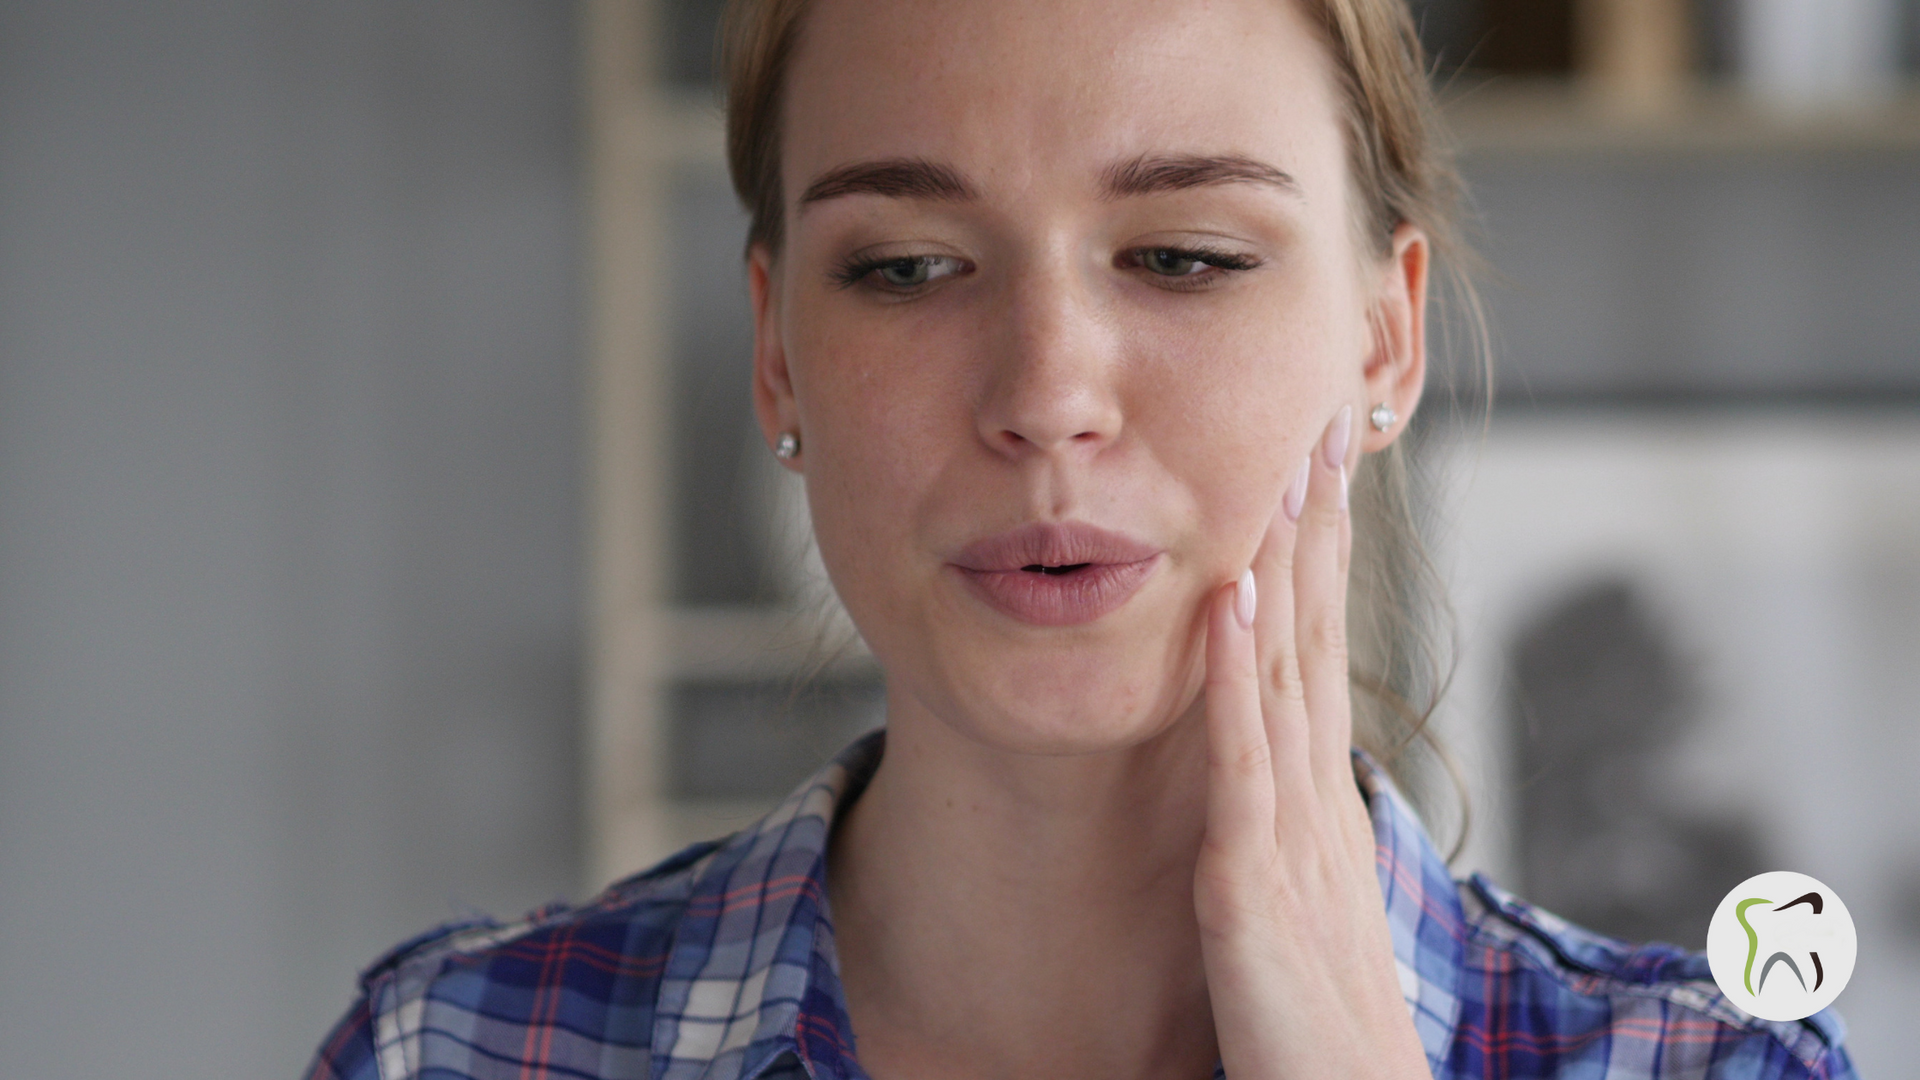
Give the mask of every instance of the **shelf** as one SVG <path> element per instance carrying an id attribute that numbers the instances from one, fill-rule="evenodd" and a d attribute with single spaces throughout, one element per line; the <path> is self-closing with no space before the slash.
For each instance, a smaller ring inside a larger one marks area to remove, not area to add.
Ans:
<path id="1" fill-rule="evenodd" d="M 851 644 L 820 673 L 830 677 L 880 677 L 880 668 L 870 652 L 843 617 L 824 623 L 802 611 L 776 608 L 714 607 L 669 609 L 666 613 L 665 656 L 667 679 L 743 681 L 786 678 L 798 672 L 807 659 L 808 645 L 816 633 L 829 633 L 835 642 L 851 637 Z"/>
<path id="2" fill-rule="evenodd" d="M 1788 112 L 1766 104 L 1732 86 L 1703 84 L 1676 93 L 1671 100 L 1634 109 L 1622 107 L 1578 84 L 1562 80 L 1517 80 L 1485 83 L 1443 94 L 1444 111 L 1465 158 L 1489 154 L 1644 153 L 1784 153 L 1920 149 L 1920 86 L 1908 85 L 1883 101 L 1821 111 Z"/>
<path id="3" fill-rule="evenodd" d="M 667 849 L 677 850 L 699 841 L 717 839 L 751 825 L 776 807 L 780 800 L 773 798 L 758 800 L 666 800 L 660 808 L 664 819 L 661 826 Z"/>
<path id="4" fill-rule="evenodd" d="M 1669 152 L 1720 153 L 1920 149 L 1920 85 L 1908 85 L 1880 103 L 1817 112 L 1791 113 L 1767 106 L 1735 87 L 1716 85 L 1695 86 L 1656 106 L 1638 111 L 1619 108 L 1579 85 L 1562 80 L 1515 80 L 1485 83 L 1444 93 L 1444 112 L 1464 155 Z M 663 99 L 654 109 L 633 109 L 626 116 L 654 160 L 687 166 L 724 167 L 724 114 L 706 93 L 684 93 Z"/>
<path id="5" fill-rule="evenodd" d="M 709 93 L 684 91 L 658 94 L 650 103 L 632 103 L 622 112 L 619 122 L 631 143 L 640 148 L 651 161 L 669 166 L 686 166 L 725 169 L 725 116 L 720 104 Z"/>

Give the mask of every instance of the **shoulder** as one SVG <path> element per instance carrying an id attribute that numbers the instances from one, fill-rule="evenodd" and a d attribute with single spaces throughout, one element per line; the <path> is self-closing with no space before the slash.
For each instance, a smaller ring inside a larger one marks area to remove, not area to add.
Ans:
<path id="1" fill-rule="evenodd" d="M 1490 1066 L 1507 1076 L 1746 1078 L 1813 1078 L 1853 1080 L 1855 1074 L 1841 1042 L 1845 1027 L 1833 1009 L 1793 1022 L 1766 1021 L 1738 1009 L 1718 990 L 1704 954 L 1661 942 L 1633 944 L 1588 930 L 1518 898 L 1477 873 L 1457 884 L 1464 915 L 1465 950 L 1460 985 L 1461 1011 L 1451 1063 L 1453 1075 L 1485 1075 Z"/>
<path id="2" fill-rule="evenodd" d="M 478 918 L 447 923 L 403 942 L 379 957 L 360 974 L 360 998 L 324 1043 L 307 1075 L 314 1080 L 401 1080 L 430 1073 L 437 1077 L 494 1075 L 501 1067 L 562 1059 L 599 1061 L 614 1075 L 633 1074 L 622 1062 L 646 1073 L 657 987 L 694 883 L 721 842 L 709 841 L 693 846 L 638 875 L 614 884 L 593 900 L 579 906 L 553 904 L 510 923 Z M 553 1046 L 556 1034 L 569 1045 Z"/>

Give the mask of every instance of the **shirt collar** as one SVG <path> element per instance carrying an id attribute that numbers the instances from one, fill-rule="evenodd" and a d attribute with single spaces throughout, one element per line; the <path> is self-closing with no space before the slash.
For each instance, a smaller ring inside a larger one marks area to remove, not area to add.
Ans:
<path id="1" fill-rule="evenodd" d="M 826 844 L 836 812 L 858 797 L 878 767 L 884 748 L 884 728 L 859 738 L 795 790 L 761 821 L 724 842 L 695 868 L 686 907 L 665 964 L 654 1016 L 651 1080 L 756 1080 L 794 1073 L 797 1064 L 816 1080 L 862 1077 L 853 1062 L 850 1029 L 826 911 Z M 1388 774 L 1363 749 L 1351 751 L 1355 776 L 1368 808 L 1375 835 L 1376 867 L 1391 934 L 1400 986 L 1431 1068 L 1437 1075 L 1448 1054 L 1460 1013 L 1459 985 L 1464 957 L 1464 917 L 1451 873 L 1413 810 Z"/>

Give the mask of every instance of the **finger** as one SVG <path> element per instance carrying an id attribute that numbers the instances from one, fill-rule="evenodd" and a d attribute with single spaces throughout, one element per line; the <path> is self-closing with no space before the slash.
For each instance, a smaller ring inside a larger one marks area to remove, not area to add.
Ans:
<path id="1" fill-rule="evenodd" d="M 1210 600 L 1206 649 L 1205 704 L 1208 747 L 1208 838 L 1229 846 L 1273 842 L 1274 794 L 1269 747 L 1261 709 L 1253 631 L 1236 613 L 1236 602 L 1251 606 L 1256 617 L 1259 595 L 1250 571 L 1237 582 L 1216 590 Z"/>
<path id="2" fill-rule="evenodd" d="M 1316 784 L 1325 792 L 1333 785 L 1353 786 L 1350 751 L 1352 733 L 1346 624 L 1347 571 L 1350 534 L 1347 489 L 1347 459 L 1351 441 L 1352 405 L 1345 405 L 1330 424 L 1313 459 L 1305 507 L 1298 526 L 1293 569 L 1297 648 L 1307 714 L 1310 718 L 1307 754 Z"/>
<path id="3" fill-rule="evenodd" d="M 1254 629 L 1265 727 L 1272 757 L 1272 782 L 1277 791 L 1277 802 L 1310 797 L 1313 783 L 1309 768 L 1309 717 L 1297 652 L 1294 568 L 1299 520 L 1307 498 L 1312 467 L 1311 454 L 1302 458 L 1292 476 L 1253 562 L 1261 599 Z"/>

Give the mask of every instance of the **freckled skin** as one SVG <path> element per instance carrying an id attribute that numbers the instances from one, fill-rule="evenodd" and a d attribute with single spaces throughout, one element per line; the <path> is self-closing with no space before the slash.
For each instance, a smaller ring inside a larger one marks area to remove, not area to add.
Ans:
<path id="1" fill-rule="evenodd" d="M 789 199 L 826 168 L 875 157 L 922 157 L 959 167 L 984 194 L 969 208 L 858 195 L 788 214 L 788 245 L 777 271 L 775 328 L 793 393 L 792 426 L 805 433 L 805 470 L 822 556 L 844 602 L 889 673 L 921 707 L 986 744 L 1042 754 L 1102 749 L 1149 739 L 1189 709 L 1199 689 L 1199 598 L 1248 562 L 1288 475 L 1342 395 L 1359 396 L 1366 350 L 1363 269 L 1352 249 L 1343 151 L 1321 52 L 1284 4 L 923 2 L 877 6 L 827 1 L 813 11 L 791 75 L 783 181 Z M 1167 565 L 1123 610 L 1091 627 L 1036 631 L 984 609 L 941 569 L 961 543 L 1035 519 L 1078 519 L 1129 532 L 1167 549 Z M 1244 184 L 1106 204 L 1095 196 L 1095 179 L 1108 161 L 1146 151 L 1234 152 L 1278 165 L 1300 180 L 1299 200 Z M 886 253 L 963 255 L 976 269 L 904 304 L 828 284 L 828 269 L 849 251 L 880 246 Z M 1112 262 L 1127 245 L 1208 240 L 1263 261 L 1208 290 L 1179 293 Z"/>

